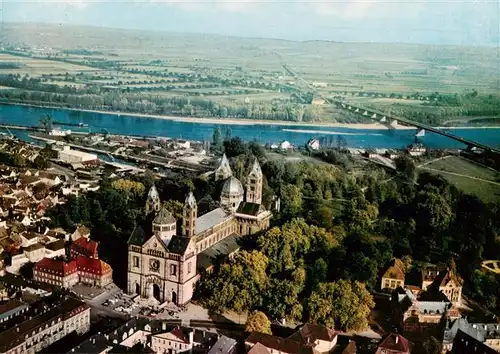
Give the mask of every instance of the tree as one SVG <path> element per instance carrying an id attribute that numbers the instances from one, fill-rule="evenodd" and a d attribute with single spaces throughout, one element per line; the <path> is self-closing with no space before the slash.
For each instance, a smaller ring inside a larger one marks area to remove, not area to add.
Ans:
<path id="1" fill-rule="evenodd" d="M 320 283 L 312 293 L 310 298 L 308 307 L 310 320 L 326 325 L 332 328 L 339 329 L 344 331 L 359 330 L 365 330 L 368 326 L 368 317 L 371 310 L 374 306 L 373 298 L 362 283 L 343 280 L 330 283 Z"/>
<path id="2" fill-rule="evenodd" d="M 263 312 L 259 311 L 255 311 L 249 315 L 246 324 L 245 331 L 250 333 L 255 332 L 270 334 L 272 334 L 271 329 L 271 323 L 267 317 Z"/>
<path id="3" fill-rule="evenodd" d="M 218 149 L 222 148 L 223 140 L 222 133 L 220 127 L 216 127 L 214 130 L 213 135 L 213 144 L 212 144 L 214 148 Z"/>
<path id="4" fill-rule="evenodd" d="M 240 137 L 234 137 L 229 140 L 224 141 L 223 146 L 224 144 L 224 150 L 227 157 L 235 157 L 237 156 L 246 154 L 247 150 L 247 148 L 246 144 L 242 141 Z"/>
<path id="5" fill-rule="evenodd" d="M 145 191 L 145 187 L 143 183 L 134 181 L 127 179 L 117 179 L 119 180 L 114 180 L 111 184 L 112 188 L 123 191 L 132 196 L 137 197 L 142 197 Z"/>
<path id="6" fill-rule="evenodd" d="M 286 184 L 281 188 L 281 192 L 280 194 L 281 198 L 281 202 L 285 214 L 295 215 L 299 214 L 302 210 L 302 203 L 303 203 L 301 190 L 296 185 L 290 184 Z"/>
<path id="7" fill-rule="evenodd" d="M 395 159 L 396 170 L 400 173 L 404 175 L 407 179 L 411 181 L 415 181 L 416 175 L 416 167 L 414 162 L 410 157 L 401 155 Z"/>
<path id="8" fill-rule="evenodd" d="M 50 114 L 46 114 L 46 115 L 40 118 L 40 124 L 47 134 L 51 132 L 53 123 L 53 119 L 51 115 Z"/>
<path id="9" fill-rule="evenodd" d="M 181 220 L 183 216 L 183 209 L 184 205 L 181 202 L 171 199 L 164 203 L 164 205 L 168 211 L 172 214 L 172 216 L 178 220 Z"/>

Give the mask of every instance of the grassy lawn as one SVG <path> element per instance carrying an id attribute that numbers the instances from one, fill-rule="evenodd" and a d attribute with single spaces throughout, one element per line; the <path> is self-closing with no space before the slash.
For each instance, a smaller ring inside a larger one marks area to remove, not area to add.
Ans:
<path id="1" fill-rule="evenodd" d="M 461 157 L 452 156 L 445 159 L 433 162 L 420 169 L 421 170 L 439 174 L 459 189 L 468 194 L 474 195 L 486 202 L 496 202 L 500 201 L 500 184 L 497 183 L 500 179 L 500 174 L 493 170 L 476 164 Z M 475 178 L 483 179 L 482 180 L 474 179 Z"/>
<path id="2" fill-rule="evenodd" d="M 436 161 L 431 163 L 426 166 L 433 169 L 446 171 L 479 178 L 487 180 L 496 181 L 500 178 L 500 173 L 486 167 L 484 167 L 464 158 L 457 156 L 452 156 L 438 161 Z"/>

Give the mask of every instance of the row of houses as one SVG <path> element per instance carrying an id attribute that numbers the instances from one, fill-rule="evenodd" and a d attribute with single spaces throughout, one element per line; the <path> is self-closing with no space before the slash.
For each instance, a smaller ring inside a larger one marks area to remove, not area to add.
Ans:
<path id="1" fill-rule="evenodd" d="M 83 302 L 75 298 L 66 296 L 58 299 L 47 297 L 40 299 L 33 303 L 27 303 L 17 299 L 10 300 L 0 306 L 0 352 L 11 354 L 33 354 L 39 352 L 53 343 L 72 333 L 82 334 L 87 332 L 90 327 L 90 307 Z"/>

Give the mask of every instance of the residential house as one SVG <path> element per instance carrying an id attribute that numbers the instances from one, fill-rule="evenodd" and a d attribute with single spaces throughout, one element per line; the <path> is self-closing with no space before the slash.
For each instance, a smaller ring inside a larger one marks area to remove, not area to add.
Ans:
<path id="1" fill-rule="evenodd" d="M 90 326 L 90 307 L 82 301 L 69 297 L 70 298 L 63 298 L 54 303 L 44 305 L 45 300 L 42 300 L 37 303 L 30 305 L 28 310 L 10 320 L 5 322 L 5 326 L 0 333 L 0 353 L 15 354 L 21 353 L 32 354 L 39 352 L 53 343 L 73 332 L 78 334 L 82 334 L 88 331 Z M 11 326 L 7 325 L 12 322 Z"/>
<path id="2" fill-rule="evenodd" d="M 252 350 L 254 346 L 259 345 L 265 347 L 268 351 L 272 353 L 287 354 L 300 354 L 304 353 L 319 354 L 312 346 L 308 346 L 303 344 L 287 338 L 283 338 L 268 334 L 256 332 L 254 332 L 249 335 L 245 341 L 245 345 Z"/>
<path id="3" fill-rule="evenodd" d="M 402 336 L 398 334 L 391 333 L 382 338 L 382 339 L 378 346 L 377 350 L 374 354 L 410 354 L 410 344 L 407 339 Z"/>
<path id="4" fill-rule="evenodd" d="M 207 354 L 236 354 L 237 352 L 237 341 L 231 338 L 227 337 L 223 335 L 217 341 L 214 345 L 208 352 Z"/>
<path id="5" fill-rule="evenodd" d="M 45 255 L 45 246 L 39 243 L 37 243 L 31 245 L 27 247 L 23 247 L 23 250 L 24 254 L 29 261 L 34 263 L 39 261 L 43 259 Z"/>
<path id="6" fill-rule="evenodd" d="M 71 236 L 71 240 L 74 241 L 75 241 L 82 237 L 88 239 L 90 236 L 90 231 L 86 226 L 82 225 L 81 225 L 77 227 Z"/>
<path id="7" fill-rule="evenodd" d="M 306 323 L 297 331 L 288 338 L 308 346 L 313 346 L 315 350 L 321 353 L 325 353 L 330 351 L 336 346 L 337 342 L 337 332 L 334 330 L 322 325 L 318 325 L 309 323 Z"/>
<path id="8" fill-rule="evenodd" d="M 461 296 L 462 292 L 463 280 L 451 270 L 449 269 L 445 272 L 440 273 L 436 280 L 435 284 L 436 284 L 440 292 L 442 292 L 448 298 L 451 303 L 456 304 L 461 303 Z"/>
<path id="9" fill-rule="evenodd" d="M 86 257 L 93 258 L 98 258 L 98 243 L 85 237 L 80 237 L 71 243 L 69 247 L 70 251 L 71 258 L 76 258 L 81 255 Z"/>
<path id="10" fill-rule="evenodd" d="M 395 289 L 399 287 L 404 287 L 405 283 L 405 267 L 402 261 L 398 258 L 394 258 L 390 263 L 387 268 L 384 272 L 381 278 L 381 290 L 393 291 Z"/>
<path id="11" fill-rule="evenodd" d="M 255 332 L 251 334 L 245 341 L 246 345 L 256 352 L 261 351 L 260 345 L 264 347 L 270 352 L 287 353 L 329 353 L 334 349 L 337 343 L 337 332 L 334 330 L 321 325 L 307 323 L 294 333 L 287 338 L 283 338 L 267 334 Z M 255 350 L 254 347 L 258 344 L 260 344 Z"/>
<path id="12" fill-rule="evenodd" d="M 0 304 L 0 323 L 3 323 L 27 311 L 29 307 L 29 305 L 20 300 L 16 299 L 10 299 L 6 303 Z"/>
<path id="13" fill-rule="evenodd" d="M 54 258 L 60 256 L 64 257 L 66 255 L 65 242 L 65 241 L 61 239 L 57 239 L 59 240 L 52 241 L 46 244 L 45 245 L 45 257 L 50 258 Z"/>
<path id="14" fill-rule="evenodd" d="M 293 146 L 290 142 L 285 140 L 286 141 L 282 141 L 279 145 L 279 149 L 284 150 L 293 150 Z"/>
<path id="15" fill-rule="evenodd" d="M 217 334 L 193 328 L 175 326 L 168 326 L 165 322 L 152 320 L 145 318 L 133 318 L 124 325 L 109 333 L 98 333 L 69 351 L 68 354 L 109 353 L 125 353 L 137 344 L 144 345 L 146 352 L 150 351 L 161 354 L 168 353 L 196 352 L 207 353 L 218 341 L 219 337 Z"/>
<path id="16" fill-rule="evenodd" d="M 317 139 L 310 139 L 307 144 L 307 147 L 311 150 L 319 150 L 320 148 L 320 141 Z"/>

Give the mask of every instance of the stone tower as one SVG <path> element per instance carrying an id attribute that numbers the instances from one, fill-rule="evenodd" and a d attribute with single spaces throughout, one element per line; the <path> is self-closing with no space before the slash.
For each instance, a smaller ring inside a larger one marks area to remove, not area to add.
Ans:
<path id="1" fill-rule="evenodd" d="M 164 205 L 156 216 L 153 221 L 152 225 L 153 233 L 158 236 L 165 244 L 167 247 L 172 237 L 176 235 L 176 220 Z"/>
<path id="2" fill-rule="evenodd" d="M 194 237 L 196 228 L 197 210 L 197 205 L 196 200 L 192 192 L 190 192 L 185 201 L 183 212 L 183 222 L 182 227 L 183 235 L 187 237 Z"/>
<path id="3" fill-rule="evenodd" d="M 161 207 L 161 203 L 159 195 L 157 190 L 155 186 L 153 185 L 149 191 L 148 194 L 146 202 L 145 209 L 146 215 L 148 215 L 151 213 L 155 213 L 159 212 Z"/>
<path id="4" fill-rule="evenodd" d="M 255 159 L 250 172 L 247 178 L 246 202 L 258 204 L 262 204 L 262 190 L 263 176 L 262 171 L 257 159 Z"/>
<path id="5" fill-rule="evenodd" d="M 217 169 L 215 171 L 215 179 L 216 181 L 225 180 L 232 176 L 232 171 L 228 160 L 225 154 L 224 154 Z"/>

